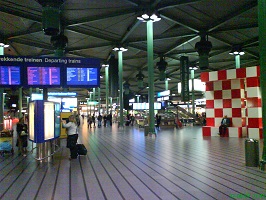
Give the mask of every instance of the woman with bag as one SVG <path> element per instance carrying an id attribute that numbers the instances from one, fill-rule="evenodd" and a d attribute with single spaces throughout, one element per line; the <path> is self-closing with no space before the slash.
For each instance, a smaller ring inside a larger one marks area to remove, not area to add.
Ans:
<path id="1" fill-rule="evenodd" d="M 69 117 L 69 121 L 67 124 L 63 119 L 62 122 L 62 127 L 67 129 L 67 148 L 71 149 L 70 150 L 70 160 L 72 159 L 76 159 L 78 155 L 77 147 L 78 131 L 78 127 L 76 122 L 75 117 L 74 115 L 70 115 Z"/>
<path id="2" fill-rule="evenodd" d="M 17 124 L 16 130 L 17 132 L 17 145 L 15 146 L 18 146 L 19 150 L 20 153 L 24 156 L 26 156 L 28 141 L 28 128 L 27 124 L 24 123 L 24 119 L 22 118 L 20 118 L 18 123 Z"/>

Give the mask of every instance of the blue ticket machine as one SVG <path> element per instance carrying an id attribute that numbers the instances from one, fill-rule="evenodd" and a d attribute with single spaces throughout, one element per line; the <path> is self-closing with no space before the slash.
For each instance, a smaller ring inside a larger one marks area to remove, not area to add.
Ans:
<path id="1" fill-rule="evenodd" d="M 29 103 L 29 140 L 30 140 L 35 143 L 45 143 L 46 141 L 55 139 L 60 137 L 60 104 L 56 102 L 51 102 L 43 100 L 37 100 Z"/>

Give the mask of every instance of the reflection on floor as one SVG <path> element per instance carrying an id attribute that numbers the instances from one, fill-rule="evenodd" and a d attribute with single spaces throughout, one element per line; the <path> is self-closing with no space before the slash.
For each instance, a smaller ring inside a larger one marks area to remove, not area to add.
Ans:
<path id="1" fill-rule="evenodd" d="M 201 127 L 186 127 L 182 129 L 167 129 L 163 128 L 158 132 L 157 137 L 144 136 L 144 129 L 130 126 L 117 128 L 117 123 L 111 127 L 89 128 L 84 123 L 80 132 L 80 140 L 88 149 L 88 156 L 81 156 L 76 160 L 68 161 L 69 151 L 65 146 L 65 139 L 61 139 L 61 149 L 50 162 L 43 162 L 35 161 L 34 155 L 28 153 L 26 157 L 19 156 L 16 151 L 14 156 L 6 156 L 0 159 L 0 199 L 28 199 L 71 199 L 75 200 L 82 199 L 100 200 L 104 199 L 117 200 L 121 199 L 130 200 L 145 199 L 149 200 L 162 199 L 168 200 L 175 199 L 189 200 L 196 199 L 204 200 L 211 199 L 266 199 L 266 173 L 257 168 L 245 166 L 245 152 L 244 145 L 245 139 L 239 138 L 202 137 Z M 262 149 L 262 140 L 260 146 Z"/>

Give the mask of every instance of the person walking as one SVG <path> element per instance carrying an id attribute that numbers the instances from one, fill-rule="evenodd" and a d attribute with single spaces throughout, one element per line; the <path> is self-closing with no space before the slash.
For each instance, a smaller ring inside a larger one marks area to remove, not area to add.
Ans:
<path id="1" fill-rule="evenodd" d="M 95 114 L 93 114 L 91 119 L 92 119 L 93 126 L 96 127 L 95 122 L 96 124 Z"/>
<path id="2" fill-rule="evenodd" d="M 159 131 L 160 128 L 161 118 L 162 117 L 157 114 L 156 115 L 156 127 Z"/>
<path id="3" fill-rule="evenodd" d="M 102 125 L 102 115 L 100 113 L 97 118 L 98 122 L 98 127 L 101 127 Z"/>

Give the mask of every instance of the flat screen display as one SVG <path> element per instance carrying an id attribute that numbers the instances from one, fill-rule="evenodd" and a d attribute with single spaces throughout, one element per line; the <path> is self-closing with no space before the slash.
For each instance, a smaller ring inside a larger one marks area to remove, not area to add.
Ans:
<path id="1" fill-rule="evenodd" d="M 81 68 L 75 67 L 67 67 L 67 85 L 70 86 L 95 86 L 99 85 L 99 72 L 98 68 L 88 67 L 79 67 Z"/>
<path id="2" fill-rule="evenodd" d="M 19 85 L 21 84 L 20 69 L 21 71 L 20 66 L 0 66 L 0 85 L 10 86 L 15 85 Z"/>
<path id="3" fill-rule="evenodd" d="M 44 67 L 28 66 L 27 69 L 27 84 L 30 86 L 51 86 L 55 85 L 57 86 L 61 85 L 60 78 L 60 67 Z"/>

